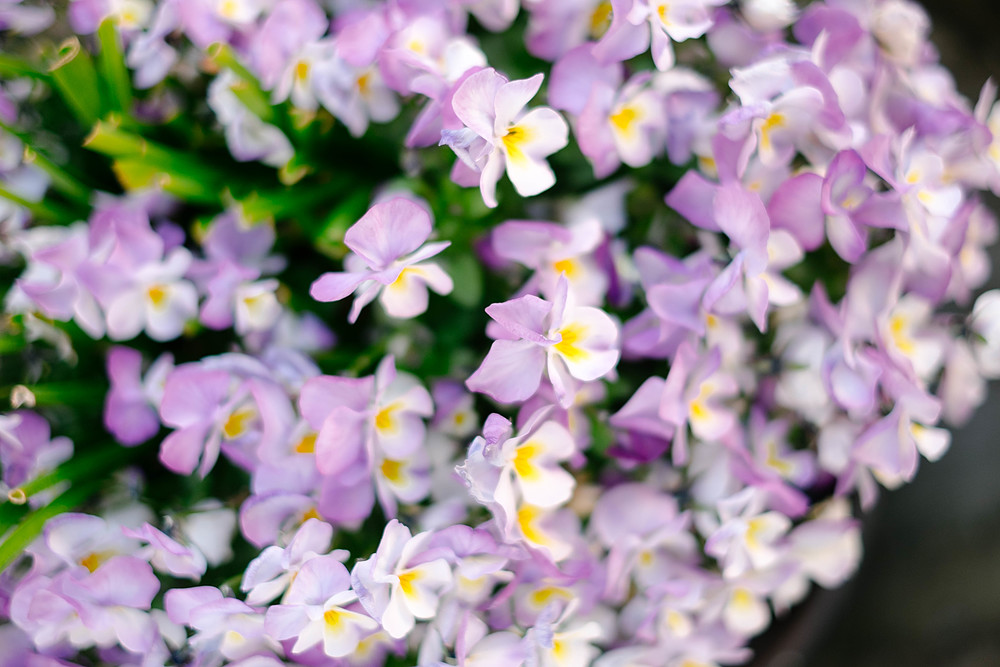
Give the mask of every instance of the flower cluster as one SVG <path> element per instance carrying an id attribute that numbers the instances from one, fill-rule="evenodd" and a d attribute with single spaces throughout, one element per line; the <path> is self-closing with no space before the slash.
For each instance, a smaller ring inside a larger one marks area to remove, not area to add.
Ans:
<path id="1" fill-rule="evenodd" d="M 1000 292 L 981 293 L 998 224 L 978 193 L 1000 194 L 1000 104 L 990 83 L 971 107 L 935 58 L 926 13 L 910 0 L 819 1 L 800 8 L 788 0 L 424 0 L 322 3 L 315 0 L 71 0 L 65 14 L 33 0 L 0 0 L 0 34 L 16 47 L 0 58 L 0 268 L 4 274 L 0 353 L 13 409 L 0 420 L 0 663 L 58 665 L 79 656 L 120 665 L 372 665 L 395 659 L 418 665 L 730 665 L 750 659 L 749 641 L 817 586 L 836 587 L 853 573 L 861 556 L 860 512 L 948 450 L 951 432 L 986 399 L 986 381 L 1000 377 Z M 67 32 L 74 33 L 45 64 L 27 41 Z"/>

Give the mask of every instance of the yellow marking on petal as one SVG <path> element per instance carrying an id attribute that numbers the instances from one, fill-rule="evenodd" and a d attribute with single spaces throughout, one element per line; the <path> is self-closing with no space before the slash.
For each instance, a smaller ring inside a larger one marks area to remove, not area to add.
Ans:
<path id="1" fill-rule="evenodd" d="M 765 522 L 763 518 L 760 517 L 749 520 L 747 530 L 745 536 L 745 540 L 748 546 L 754 549 L 759 547 L 760 543 L 760 533 L 764 530 Z"/>
<path id="2" fill-rule="evenodd" d="M 226 0 L 221 4 L 220 13 L 224 18 L 232 19 L 236 17 L 239 7 L 239 3 L 235 0 Z"/>
<path id="3" fill-rule="evenodd" d="M 639 553 L 638 560 L 640 565 L 644 567 L 648 567 L 652 565 L 654 558 L 653 553 L 649 550 L 644 550 Z"/>
<path id="4" fill-rule="evenodd" d="M 761 148 L 766 151 L 771 150 L 771 142 L 770 133 L 776 128 L 780 128 L 784 126 L 786 122 L 785 116 L 780 113 L 771 113 L 765 120 L 761 126 Z"/>
<path id="5" fill-rule="evenodd" d="M 665 26 L 669 26 L 669 21 L 667 17 L 667 14 L 669 10 L 669 3 L 663 2 L 658 5 L 656 11 L 657 15 L 661 22 Z"/>
<path id="6" fill-rule="evenodd" d="M 295 65 L 294 75 L 296 79 L 300 81 L 303 81 L 308 78 L 310 67 L 307 61 L 300 61 Z"/>
<path id="7" fill-rule="evenodd" d="M 147 287 L 147 297 L 154 307 L 158 309 L 164 307 L 167 296 L 167 290 L 165 286 L 160 284 L 155 284 Z"/>
<path id="8" fill-rule="evenodd" d="M 410 570 L 397 575 L 399 580 L 399 584 L 403 594 L 409 597 L 414 597 L 416 594 L 415 582 L 420 578 L 420 574 L 418 571 Z"/>
<path id="9" fill-rule="evenodd" d="M 426 47 L 424 43 L 418 40 L 414 39 L 407 44 L 407 48 L 416 54 L 421 55 L 426 52 Z"/>
<path id="10" fill-rule="evenodd" d="M 919 439 L 926 430 L 925 426 L 915 423 L 910 423 L 910 433 L 915 439 Z"/>
<path id="11" fill-rule="evenodd" d="M 517 522 L 520 529 L 526 540 L 535 544 L 544 545 L 550 542 L 544 534 L 534 524 L 537 519 L 541 516 L 541 509 L 530 505 L 525 505 L 517 512 Z"/>
<path id="12" fill-rule="evenodd" d="M 411 267 L 403 268 L 397 277 L 388 287 L 388 289 L 398 290 L 405 289 L 407 286 L 408 280 L 411 274 L 417 273 L 417 270 Z"/>
<path id="13" fill-rule="evenodd" d="M 552 650 L 553 655 L 557 661 L 561 663 L 567 657 L 569 650 L 565 641 L 556 639 L 553 639 Z"/>
<path id="14" fill-rule="evenodd" d="M 718 172 L 716 160 L 710 156 L 698 156 L 698 161 L 699 167 L 705 174 L 713 177 L 717 176 Z"/>
<path id="15" fill-rule="evenodd" d="M 562 273 L 566 274 L 567 278 L 572 279 L 579 271 L 579 265 L 575 260 L 571 258 L 559 260 L 552 264 L 554 270 L 557 274 Z"/>
<path id="16" fill-rule="evenodd" d="M 381 472 L 384 477 L 391 482 L 399 484 L 402 481 L 404 465 L 402 461 L 388 459 L 384 459 L 380 467 Z"/>
<path id="17" fill-rule="evenodd" d="M 571 361 L 577 362 L 585 359 L 589 357 L 589 353 L 585 350 L 579 347 L 578 344 L 585 336 L 587 329 L 585 325 L 574 323 L 557 330 L 563 340 L 553 346 L 555 350 Z"/>
<path id="18" fill-rule="evenodd" d="M 926 190 L 920 190 L 917 195 L 918 200 L 922 203 L 929 206 L 933 201 L 933 195 Z"/>
<path id="19" fill-rule="evenodd" d="M 310 433 L 303 436 L 299 441 L 294 448 L 294 453 L 307 454 L 315 453 L 315 448 L 317 437 L 317 433 Z"/>
<path id="20" fill-rule="evenodd" d="M 714 329 L 718 324 L 718 318 L 711 314 L 706 315 L 706 324 L 709 329 Z"/>
<path id="21" fill-rule="evenodd" d="M 530 603 L 535 608 L 541 609 L 554 599 L 568 600 L 573 597 L 569 592 L 562 588 L 554 586 L 545 586 L 532 592 L 530 596 Z"/>
<path id="22" fill-rule="evenodd" d="M 131 9 L 123 9 L 118 16 L 119 25 L 126 28 L 131 28 L 136 26 L 138 22 L 138 15 Z"/>
<path id="23" fill-rule="evenodd" d="M 522 126 L 515 125 L 508 128 L 507 133 L 501 138 L 507 155 L 512 161 L 523 161 L 527 159 L 523 152 L 523 146 L 526 142 L 530 142 L 532 138 L 528 129 Z"/>
<path id="24" fill-rule="evenodd" d="M 676 610 L 672 609 L 667 612 L 666 619 L 666 624 L 675 635 L 682 636 L 686 636 L 690 630 L 690 625 L 687 618 Z"/>
<path id="25" fill-rule="evenodd" d="M 513 461 L 514 468 L 518 476 L 527 480 L 537 479 L 540 475 L 539 471 L 533 460 L 541 450 L 540 446 L 533 442 L 529 442 L 517 447 Z"/>
<path id="26" fill-rule="evenodd" d="M 242 645 L 245 641 L 245 637 L 240 633 L 234 630 L 230 630 L 225 633 L 224 639 L 224 643 L 231 645 Z"/>
<path id="27" fill-rule="evenodd" d="M 341 609 L 337 608 L 333 608 L 324 612 L 323 616 L 324 622 L 329 630 L 335 630 L 340 626 L 343 621 L 343 614 Z"/>
<path id="28" fill-rule="evenodd" d="M 689 403 L 689 410 L 692 420 L 704 420 L 708 415 L 708 411 L 702 400 L 696 399 Z"/>
<path id="29" fill-rule="evenodd" d="M 613 10 L 612 3 L 606 0 L 599 3 L 591 14 L 589 26 L 591 37 L 595 40 L 599 40 L 606 32 L 610 26 L 612 17 Z"/>
<path id="30" fill-rule="evenodd" d="M 304 523 L 310 519 L 315 519 L 322 520 L 322 518 L 315 507 L 308 509 L 303 515 L 302 514 L 301 523 Z"/>
<path id="31" fill-rule="evenodd" d="M 860 200 L 853 194 L 847 194 L 841 202 L 841 207 L 847 210 L 853 210 L 860 204 Z"/>
<path id="32" fill-rule="evenodd" d="M 85 567 L 89 572 L 93 573 L 107 558 L 107 554 L 95 552 L 92 552 L 80 560 L 79 564 Z"/>
<path id="33" fill-rule="evenodd" d="M 634 107 L 626 105 L 622 107 L 619 111 L 611 115 L 609 118 L 613 126 L 619 130 L 622 134 L 629 134 L 632 128 L 633 123 L 639 118 L 640 114 Z"/>
<path id="34" fill-rule="evenodd" d="M 257 414 L 255 410 L 251 407 L 248 407 L 236 410 L 227 419 L 223 427 L 223 433 L 225 438 L 231 440 L 236 438 L 244 434 L 248 428 L 249 423 Z"/>
<path id="35" fill-rule="evenodd" d="M 766 464 L 780 474 L 785 477 L 789 476 L 792 472 L 792 466 L 787 462 L 778 457 L 777 443 L 771 442 L 767 443 L 767 450 L 768 454 L 766 460 Z"/>
<path id="36" fill-rule="evenodd" d="M 734 606 L 744 610 L 752 606 L 753 602 L 753 598 L 749 591 L 744 588 L 738 588 L 733 593 L 731 601 Z"/>
<path id="37" fill-rule="evenodd" d="M 356 79 L 356 83 L 361 94 L 364 98 L 368 96 L 371 83 L 371 76 L 370 72 L 365 72 Z"/>
<path id="38" fill-rule="evenodd" d="M 914 169 L 907 173 L 906 178 L 906 182 L 911 185 L 918 183 L 921 179 L 922 175 L 919 170 Z"/>
<path id="39" fill-rule="evenodd" d="M 266 292 L 250 296 L 244 298 L 243 301 L 246 306 L 248 311 L 252 314 L 256 311 L 258 311 L 265 307 L 268 299 L 269 293 Z"/>
<path id="40" fill-rule="evenodd" d="M 456 426 L 460 426 L 466 422 L 467 416 L 464 412 L 456 412 L 453 416 L 453 421 Z"/>
<path id="41" fill-rule="evenodd" d="M 398 423 L 392 414 L 402 406 L 397 402 L 393 402 L 379 411 L 375 417 L 375 426 L 380 431 L 387 432 L 394 434 L 398 429 Z"/>
<path id="42" fill-rule="evenodd" d="M 913 341 L 907 333 L 907 321 L 905 317 L 901 315 L 896 315 L 890 318 L 889 326 L 892 339 L 896 347 L 905 355 L 910 355 L 914 352 L 915 346 Z"/>

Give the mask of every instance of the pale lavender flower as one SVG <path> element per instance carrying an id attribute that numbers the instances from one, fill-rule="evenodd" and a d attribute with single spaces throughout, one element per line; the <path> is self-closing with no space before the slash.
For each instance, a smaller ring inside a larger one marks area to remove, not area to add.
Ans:
<path id="1" fill-rule="evenodd" d="M 537 289 L 548 298 L 554 298 L 561 275 L 565 274 L 574 302 L 583 306 L 595 306 L 603 302 L 607 290 L 608 278 L 593 256 L 605 235 L 597 218 L 588 218 L 574 225 L 563 225 L 547 222 L 509 220 L 494 228 L 490 237 L 493 249 L 499 257 L 521 263 L 536 272 L 521 291 L 531 293 Z"/>
<path id="2" fill-rule="evenodd" d="M 791 520 L 781 512 L 763 511 L 766 496 L 753 487 L 747 487 L 742 492 L 718 502 L 719 526 L 708 538 L 704 551 L 717 559 L 722 567 L 723 577 L 727 579 L 737 578 L 751 570 L 763 570 L 778 562 L 780 555 L 780 542 L 791 527 Z"/>
<path id="3" fill-rule="evenodd" d="M 352 323 L 356 321 L 363 307 L 378 297 L 389 315 L 399 318 L 413 318 L 427 309 L 429 288 L 440 294 L 449 294 L 454 286 L 452 280 L 437 263 L 425 261 L 448 247 L 450 242 L 425 243 L 431 232 L 432 222 L 427 209 L 406 198 L 398 197 L 375 205 L 345 233 L 344 242 L 353 252 L 345 262 L 346 272 L 333 272 L 322 275 L 311 286 L 310 295 L 318 301 L 337 301 L 357 291 L 349 318 Z"/>
<path id="4" fill-rule="evenodd" d="M 263 613 L 234 598 L 226 598 L 218 588 L 203 586 L 190 588 L 175 588 L 167 591 L 164 598 L 164 608 L 172 622 L 192 628 L 195 632 L 189 640 L 195 664 L 217 664 L 219 656 L 233 662 L 261 654 L 273 657 L 274 653 L 280 652 L 280 647 L 274 639 L 267 635 L 264 627 L 265 619 Z"/>
<path id="5" fill-rule="evenodd" d="M 104 413 L 104 424 L 119 442 L 127 446 L 137 445 L 147 440 L 158 432 L 160 425 L 158 410 L 166 377 L 173 368 L 173 356 L 169 353 L 164 353 L 149 367 L 144 378 L 141 371 L 142 355 L 136 350 L 122 346 L 115 346 L 109 351 L 106 363 L 108 375 L 111 385 L 105 400 Z"/>
<path id="6" fill-rule="evenodd" d="M 533 196 L 551 187 L 555 182 L 555 176 L 544 158 L 566 146 L 568 131 L 566 123 L 558 113 L 545 106 L 523 113 L 523 108 L 540 88 L 543 76 L 538 74 L 528 79 L 511 81 L 490 67 L 470 75 L 456 91 L 452 101 L 454 112 L 466 127 L 461 130 L 446 130 L 442 132 L 441 145 L 449 145 L 469 169 L 480 174 L 479 183 L 484 203 L 491 208 L 497 206 L 495 190 L 504 168 L 520 196 Z"/>
<path id="7" fill-rule="evenodd" d="M 548 302 L 531 295 L 489 306 L 486 311 L 499 326 L 494 329 L 501 339 L 495 341 L 480 367 L 465 383 L 470 390 L 484 393 L 501 402 L 517 402 L 529 399 L 538 389 L 545 369 L 561 405 L 567 408 L 581 381 L 593 381 L 612 371 L 618 360 L 618 326 L 605 312 L 597 308 L 573 305 L 568 299 L 568 280 L 560 278 L 553 302 Z"/>
<path id="8" fill-rule="evenodd" d="M 19 0 L 6 0 L 0 3 L 0 30 L 29 35 L 36 34 L 44 30 L 51 24 L 55 17 L 55 13 L 51 7 L 43 6 L 25 5 Z"/>
<path id="9" fill-rule="evenodd" d="M 394 519 L 387 524 L 377 551 L 372 557 L 357 562 L 351 573 L 352 586 L 366 611 L 377 620 L 392 638 L 402 638 L 413 629 L 416 619 L 428 619 L 434 617 L 441 592 L 452 585 L 452 568 L 444 558 L 423 559 L 427 543 L 433 534 L 427 532 L 412 536 L 408 528 Z"/>
<path id="10" fill-rule="evenodd" d="M 124 529 L 124 535 L 146 542 L 148 546 L 138 550 L 136 555 L 149 561 L 152 566 L 158 571 L 167 573 L 180 578 L 186 578 L 198 581 L 207 569 L 207 563 L 203 554 L 195 548 L 181 544 L 173 538 L 147 523 L 137 530 Z"/>
<path id="11" fill-rule="evenodd" d="M 74 449 L 72 442 L 65 436 L 51 437 L 50 425 L 40 414 L 27 410 L 21 410 L 1 416 L 7 425 L 0 425 L 0 465 L 3 471 L 2 478 L 3 485 L 8 492 L 44 473 L 53 470 L 71 457 Z M 51 494 L 44 494 L 39 498 L 33 497 L 29 500 L 35 505 L 44 503 Z"/>
<path id="12" fill-rule="evenodd" d="M 575 132 L 580 149 L 593 165 L 595 177 L 600 179 L 610 175 L 623 163 L 632 167 L 642 167 L 663 151 L 667 134 L 666 117 L 664 113 L 664 100 L 658 91 L 647 86 L 651 75 L 637 74 L 619 88 L 612 88 L 597 82 L 592 88 L 587 102 L 577 118 Z"/>
<path id="13" fill-rule="evenodd" d="M 294 151 L 288 139 L 277 127 L 266 123 L 248 109 L 230 89 L 239 81 L 234 73 L 228 69 L 222 71 L 209 86 L 207 100 L 209 105 L 216 114 L 224 128 L 227 144 L 234 158 L 239 161 L 260 161 L 277 169 L 283 166 L 293 157 Z"/>
<path id="14" fill-rule="evenodd" d="M 331 658 L 339 658 L 353 654 L 362 639 L 379 629 L 379 623 L 368 615 L 349 608 L 357 601 L 357 596 L 351 588 L 351 576 L 341 562 L 333 555 L 320 555 L 305 562 L 297 573 L 281 603 L 267 608 L 265 627 L 270 635 L 279 640 L 296 640 L 290 650 L 294 656 L 322 643 L 323 654 Z"/>
<path id="15" fill-rule="evenodd" d="M 288 546 L 284 548 L 273 545 L 266 548 L 247 567 L 241 582 L 241 589 L 247 593 L 246 600 L 250 605 L 264 605 L 283 594 L 296 577 L 298 572 L 305 563 L 320 555 L 328 553 L 333 534 L 332 526 L 318 519 L 310 518 L 305 521 L 295 534 Z M 346 552 L 339 550 L 335 553 L 339 563 L 347 556 Z"/>
<path id="16" fill-rule="evenodd" d="M 738 386 L 733 378 L 720 367 L 720 354 L 718 348 L 701 355 L 686 342 L 680 347 L 664 384 L 659 413 L 660 417 L 676 427 L 672 448 L 672 455 L 675 465 L 680 465 L 688 461 L 687 430 L 689 424 L 693 435 L 704 440 L 714 441 L 720 439 L 736 425 L 736 414 L 725 406 L 725 400 L 737 393 Z"/>
<path id="17" fill-rule="evenodd" d="M 672 41 L 679 42 L 702 36 L 711 28 L 713 7 L 724 4 L 723 0 L 682 0 L 678 2 L 664 2 L 660 0 L 612 0 L 612 23 L 595 47 L 595 55 L 604 62 L 622 62 L 651 49 L 655 66 L 662 71 L 671 68 L 675 61 Z"/>

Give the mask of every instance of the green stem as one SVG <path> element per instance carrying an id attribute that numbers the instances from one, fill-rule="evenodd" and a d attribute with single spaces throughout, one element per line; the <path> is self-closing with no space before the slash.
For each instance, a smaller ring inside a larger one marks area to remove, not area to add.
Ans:
<path id="1" fill-rule="evenodd" d="M 48 382 L 36 385 L 24 385 L 35 397 L 36 405 L 64 405 L 69 404 L 73 405 L 90 404 L 102 400 L 104 393 L 103 388 L 95 386 L 93 382 L 63 381 L 61 382 Z M 14 387 L 18 385 L 0 387 L 0 398 L 5 398 L 11 395 Z"/>
<path id="2" fill-rule="evenodd" d="M 20 522 L 0 545 L 0 571 L 6 569 L 41 533 L 46 522 L 50 519 L 58 515 L 75 509 L 99 490 L 104 483 L 102 479 L 94 479 L 70 488 L 45 506 L 38 509 L 30 514 Z"/>
<path id="3" fill-rule="evenodd" d="M 118 34 L 113 19 L 106 19 L 99 27 L 98 33 L 101 49 L 98 59 L 98 66 L 105 84 L 108 98 L 106 106 L 107 110 L 117 112 L 126 116 L 130 114 L 132 106 L 132 89 L 130 75 L 125 63 Z"/>
<path id="4" fill-rule="evenodd" d="M 31 213 L 32 217 L 40 220 L 59 223 L 66 223 L 71 222 L 78 217 L 68 210 L 64 208 L 50 203 L 42 202 L 34 202 L 27 200 L 4 187 L 0 185 L 0 197 L 25 208 Z"/>
<path id="5" fill-rule="evenodd" d="M 52 66 L 50 71 L 55 87 L 79 121 L 86 127 L 92 126 L 100 117 L 101 107 L 97 74 L 90 56 L 82 47 L 78 39 L 74 37 L 65 41 L 60 47 L 58 52 L 59 58 Z"/>
<path id="6" fill-rule="evenodd" d="M 24 163 L 34 165 L 46 173 L 49 177 L 52 188 L 79 203 L 89 206 L 90 202 L 91 190 L 85 186 L 63 169 L 54 163 L 47 157 L 26 145 L 24 151 Z"/>
<path id="7" fill-rule="evenodd" d="M 16 57 L 6 54 L 0 54 L 0 73 L 5 77 L 16 77 L 25 76 L 42 80 L 47 79 L 48 75 L 30 64 Z"/>

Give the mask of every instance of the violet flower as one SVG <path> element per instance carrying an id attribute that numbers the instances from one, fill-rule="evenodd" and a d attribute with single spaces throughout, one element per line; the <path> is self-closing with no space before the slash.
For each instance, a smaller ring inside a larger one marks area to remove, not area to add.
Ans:
<path id="1" fill-rule="evenodd" d="M 519 402 L 528 399 L 537 391 L 546 370 L 561 405 L 567 408 L 581 381 L 593 381 L 610 372 L 618 362 L 618 327 L 608 315 L 598 308 L 572 305 L 568 296 L 568 282 L 564 276 L 558 283 L 554 300 L 549 302 L 531 295 L 489 306 L 486 311 L 497 324 L 500 340 L 496 340 L 479 368 L 465 383 L 470 390 L 484 393 L 501 402 Z"/>
<path id="2" fill-rule="evenodd" d="M 427 287 L 444 296 L 454 288 L 451 279 L 435 262 L 425 262 L 449 246 L 450 242 L 425 243 L 431 232 L 431 218 L 426 209 L 406 198 L 398 197 L 375 205 L 345 233 L 344 242 L 354 252 L 345 261 L 346 272 L 330 272 L 319 277 L 310 287 L 310 296 L 319 301 L 335 301 L 357 292 L 349 317 L 350 323 L 356 321 L 363 307 L 378 296 L 388 315 L 399 318 L 411 318 L 425 312 L 428 302 Z"/>
<path id="3" fill-rule="evenodd" d="M 523 114 L 523 108 L 539 89 L 543 78 L 541 73 L 525 80 L 510 81 L 490 67 L 468 77 L 455 92 L 452 102 L 455 113 L 466 127 L 461 130 L 443 130 L 440 144 L 451 146 L 466 167 L 480 174 L 479 182 L 484 203 L 491 208 L 498 206 L 494 190 L 504 168 L 520 196 L 531 196 L 547 190 L 555 183 L 555 176 L 544 158 L 568 144 L 568 129 L 564 120 L 553 109 L 542 107 Z"/>

